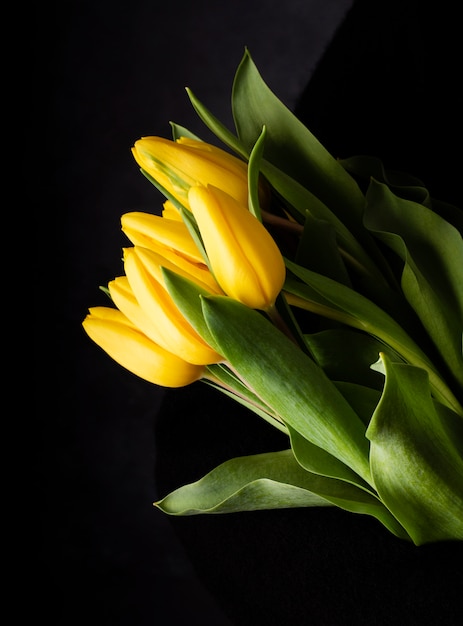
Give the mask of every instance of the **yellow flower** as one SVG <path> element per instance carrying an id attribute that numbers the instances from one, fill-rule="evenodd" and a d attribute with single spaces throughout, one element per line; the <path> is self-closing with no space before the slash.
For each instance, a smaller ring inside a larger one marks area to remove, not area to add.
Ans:
<path id="1" fill-rule="evenodd" d="M 185 224 L 181 221 L 169 219 L 141 212 L 131 212 L 123 215 L 121 219 L 123 231 L 143 256 L 151 272 L 158 282 L 163 283 L 161 267 L 169 269 L 195 282 L 201 287 L 212 293 L 223 293 L 208 268 Z"/>
<path id="2" fill-rule="evenodd" d="M 179 211 L 171 201 L 167 200 L 163 203 L 162 216 L 163 218 L 174 220 L 182 221 L 182 217 Z"/>
<path id="3" fill-rule="evenodd" d="M 133 156 L 140 167 L 153 177 L 156 181 L 172 194 L 182 205 L 188 208 L 188 191 L 191 186 L 212 184 L 222 189 L 234 197 L 247 207 L 248 201 L 247 164 L 243 161 L 219 148 L 205 142 L 182 137 L 175 141 L 170 140 L 160 137 L 151 136 L 142 138 L 136 141 L 132 149 Z"/>
<path id="4" fill-rule="evenodd" d="M 159 245 L 175 251 L 182 256 L 194 263 L 200 264 L 204 264 L 204 260 L 184 222 L 180 220 L 168 218 L 142 212 L 132 212 L 124 214 L 121 218 L 122 230 L 134 245 L 151 249 L 159 249 Z"/>
<path id="5" fill-rule="evenodd" d="M 107 307 L 94 307 L 89 309 L 89 313 L 83 322 L 83 328 L 92 340 L 120 365 L 139 377 L 151 383 L 165 387 L 181 387 L 191 384 L 202 377 L 204 367 L 189 363 L 161 347 L 152 341 L 130 322 L 124 314 L 118 310 Z"/>
<path id="6" fill-rule="evenodd" d="M 109 286 L 110 293 L 119 309 L 136 325 L 141 324 L 144 332 L 158 344 L 188 362 L 202 365 L 216 363 L 224 359 L 208 345 L 181 314 L 167 290 L 158 279 L 160 271 L 158 260 L 151 251 L 144 248 L 135 247 L 124 249 L 124 267 L 128 282 L 122 290 L 117 289 L 122 282 L 113 281 Z M 148 318 L 149 324 L 145 326 L 145 319 Z M 135 300 L 137 308 L 133 306 Z M 141 311 L 143 315 L 135 311 Z M 129 286 L 130 290 L 125 289 Z"/>
<path id="7" fill-rule="evenodd" d="M 198 186 L 191 188 L 188 195 L 190 206 L 199 228 L 212 270 L 218 283 L 225 293 L 252 308 L 265 310 L 272 306 L 281 290 L 285 280 L 285 264 L 279 248 L 267 230 L 248 209 L 222 190 L 210 185 L 208 187 Z"/>

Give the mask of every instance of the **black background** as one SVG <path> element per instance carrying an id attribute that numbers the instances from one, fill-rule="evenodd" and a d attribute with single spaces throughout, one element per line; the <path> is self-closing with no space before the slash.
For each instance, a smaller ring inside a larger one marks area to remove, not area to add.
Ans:
<path id="1" fill-rule="evenodd" d="M 337 157 L 366 152 L 384 157 L 388 165 L 425 177 L 436 195 L 458 203 L 456 145 L 461 132 L 455 75 L 458 49 L 445 3 L 439 14 L 421 13 L 420 3 L 355 3 L 357 12 L 337 43 L 332 40 L 352 3 L 345 1 L 231 2 L 160 3 L 141 0 L 122 2 L 72 0 L 54 7 L 47 25 L 53 24 L 53 37 L 37 32 L 44 53 L 40 73 L 44 86 L 47 173 L 40 186 L 53 218 L 36 215 L 40 237 L 41 279 L 37 289 L 38 319 L 47 318 L 37 333 L 37 414 L 41 414 L 40 467 L 41 545 L 39 555 L 42 618 L 58 626 L 81 624 L 144 626 L 155 624 L 219 626 L 230 624 L 454 624 L 461 604 L 457 565 L 461 544 L 423 547 L 420 552 L 393 539 L 372 521 L 338 511 L 297 511 L 172 519 L 152 508 L 152 502 L 172 488 L 198 478 L 222 460 L 238 454 L 285 447 L 278 435 L 215 395 L 209 396 L 200 384 L 173 393 L 151 386 L 122 369 L 87 338 L 80 325 L 89 307 L 108 303 L 98 287 L 122 273 L 120 215 L 131 210 L 159 212 L 162 200 L 135 165 L 129 148 L 140 135 L 170 136 L 169 120 L 180 123 L 206 139 L 210 138 L 188 102 L 185 85 L 231 128 L 230 93 L 234 72 L 247 45 L 265 81 L 281 100 L 298 113 Z"/>

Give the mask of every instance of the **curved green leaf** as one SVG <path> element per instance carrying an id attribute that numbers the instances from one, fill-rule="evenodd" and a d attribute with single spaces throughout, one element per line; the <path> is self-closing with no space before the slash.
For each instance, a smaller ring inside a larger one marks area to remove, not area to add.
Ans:
<path id="1" fill-rule="evenodd" d="M 194 282 L 166 268 L 161 269 L 166 288 L 174 301 L 179 310 L 182 314 L 201 337 L 213 348 L 217 350 L 214 338 L 211 334 L 204 318 L 201 301 L 201 296 L 205 296 L 210 294 L 206 290 L 201 288 Z"/>
<path id="2" fill-rule="evenodd" d="M 314 136 L 272 92 L 262 79 L 247 49 L 235 75 L 232 92 L 232 110 L 238 137 L 249 153 L 259 136 L 264 125 L 267 129 L 265 158 L 309 189 L 337 214 L 343 222 L 360 225 L 364 204 L 364 198 L 356 182 L 339 163 L 320 143 Z"/>
<path id="3" fill-rule="evenodd" d="M 344 284 L 351 286 L 351 282 L 339 249 L 335 228 L 328 222 L 313 217 L 307 212 L 302 233 L 299 242 L 295 258 L 295 262 L 302 266 L 327 276 Z"/>
<path id="4" fill-rule="evenodd" d="M 376 389 L 371 388 L 361 384 L 344 381 L 335 381 L 334 383 L 338 389 L 360 417 L 367 427 L 381 397 L 381 392 Z"/>
<path id="5" fill-rule="evenodd" d="M 250 154 L 248 166 L 248 203 L 250 212 L 260 221 L 262 222 L 259 199 L 259 186 L 260 168 L 265 142 L 266 132 L 265 125 Z"/>
<path id="6" fill-rule="evenodd" d="M 352 484 L 373 495 L 376 495 L 373 489 L 351 469 L 331 454 L 307 440 L 296 431 L 289 426 L 289 431 L 292 450 L 297 461 L 307 471 L 329 478 L 334 478 Z"/>
<path id="7" fill-rule="evenodd" d="M 407 173 L 396 171 L 386 170 L 380 158 L 363 155 L 340 159 L 340 162 L 347 171 L 364 180 L 368 185 L 372 177 L 384 183 L 398 195 L 423 204 L 430 207 L 432 203 L 430 195 L 423 182 L 419 179 Z"/>
<path id="8" fill-rule="evenodd" d="M 363 423 L 319 366 L 261 314 L 229 298 L 221 296 L 203 297 L 203 314 L 218 351 L 261 400 L 283 419 L 284 423 L 349 466 L 369 483 L 368 447 Z"/>
<path id="9" fill-rule="evenodd" d="M 455 396 L 441 377 L 430 359 L 397 322 L 393 318 L 371 301 L 352 289 L 326 277 L 301 267 L 286 259 L 287 268 L 301 280 L 299 282 L 288 276 L 284 286 L 289 303 L 363 331 L 377 338 L 396 352 L 405 360 L 426 370 L 429 375 L 434 394 L 451 408 L 462 414 L 463 410 Z"/>
<path id="10" fill-rule="evenodd" d="M 405 297 L 416 312 L 447 365 L 450 371 L 463 389 L 463 358 L 462 351 L 463 311 L 463 239 L 457 230 L 445 220 L 431 210 L 417 203 L 400 198 L 391 192 L 386 185 L 372 180 L 367 195 L 367 206 L 365 216 L 365 224 L 372 231 L 398 255 L 404 263 L 402 275 L 402 287 Z"/>
<path id="11" fill-rule="evenodd" d="M 463 443 L 463 426 L 457 416 L 447 409 L 437 410 L 438 403 L 433 402 L 430 391 L 428 377 L 424 370 L 409 365 L 392 362 L 383 355 L 386 379 L 384 392 L 367 430 L 367 436 L 371 442 L 371 469 L 377 491 L 381 499 L 404 527 L 417 545 L 429 542 L 452 539 L 463 540 L 463 458 L 461 454 Z"/>
<path id="12" fill-rule="evenodd" d="M 290 450 L 279 452 L 265 453 L 232 459 L 220 465 L 196 482 L 185 485 L 172 492 L 154 505 L 170 515 L 189 515 L 203 513 L 223 513 L 280 508 L 322 506 L 329 506 L 331 502 L 307 489 L 311 476 L 297 464 Z"/>
<path id="13" fill-rule="evenodd" d="M 374 516 L 395 535 L 408 539 L 404 530 L 377 499 L 352 485 L 311 473 L 304 470 L 295 460 L 290 449 L 277 452 L 265 453 L 235 458 L 221 464 L 198 481 L 180 487 L 154 504 L 157 508 L 170 515 L 216 514 L 273 509 L 330 506 L 334 505 L 351 512 Z"/>
<path id="14" fill-rule="evenodd" d="M 186 137 L 198 141 L 202 141 L 202 139 L 192 132 L 186 128 L 176 123 L 171 122 L 172 134 L 174 141 L 182 137 Z"/>
<path id="15" fill-rule="evenodd" d="M 244 159 L 247 160 L 252 147 L 247 150 L 236 136 L 228 129 L 206 108 L 188 87 L 186 90 L 193 107 L 200 118 L 207 127 L 213 133 L 226 145 Z"/>
<path id="16" fill-rule="evenodd" d="M 398 360 L 398 355 L 374 337 L 350 328 L 335 328 L 305 335 L 305 339 L 312 354 L 331 380 L 350 382 L 368 386 L 375 389 L 382 390 L 385 377 L 370 368 L 378 359 L 381 351 L 390 353 L 394 360 Z"/>

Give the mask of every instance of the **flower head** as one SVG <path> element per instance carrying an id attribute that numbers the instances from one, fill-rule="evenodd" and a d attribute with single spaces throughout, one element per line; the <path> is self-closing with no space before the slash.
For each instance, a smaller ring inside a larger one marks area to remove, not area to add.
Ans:
<path id="1" fill-rule="evenodd" d="M 140 212 L 131 212 L 123 215 L 121 219 L 123 231 L 138 250 L 144 249 L 152 254 L 141 252 L 149 266 L 151 272 L 158 282 L 163 283 L 161 267 L 171 270 L 191 280 L 207 291 L 218 294 L 222 292 L 215 279 L 209 270 L 201 254 L 183 221 Z"/>
<path id="2" fill-rule="evenodd" d="M 224 190 L 246 206 L 248 201 L 247 164 L 243 161 L 219 148 L 202 141 L 182 137 L 175 141 L 169 140 L 161 137 L 149 136 L 137 140 L 132 149 L 133 156 L 140 167 L 149 174 L 184 206 L 189 209 L 188 198 L 188 191 L 191 186 L 212 184 Z"/>
<path id="3" fill-rule="evenodd" d="M 115 281 L 109 284 L 109 291 L 117 306 L 133 323 L 142 328 L 143 332 L 158 344 L 188 362 L 202 365 L 216 363 L 222 360 L 221 356 L 210 347 L 194 329 L 179 311 L 167 290 L 158 279 L 160 274 L 159 260 L 153 252 L 144 248 L 132 247 L 124 250 L 124 266 L 126 274 L 127 282 Z"/>
<path id="4" fill-rule="evenodd" d="M 132 212 L 124 214 L 121 218 L 122 230 L 134 245 L 158 251 L 160 247 L 174 251 L 179 255 L 196 264 L 204 264 L 204 261 L 197 247 L 186 226 L 181 219 L 172 219 L 142 212 Z"/>
<path id="5" fill-rule="evenodd" d="M 188 385 L 200 379 L 205 367 L 189 363 L 168 351 L 151 340 L 120 311 L 116 309 L 107 307 L 94 307 L 89 309 L 89 313 L 83 322 L 83 327 L 90 338 L 118 363 L 137 376 L 154 384 L 165 387 L 180 387 Z"/>
<path id="6" fill-rule="evenodd" d="M 199 228 L 214 276 L 225 293 L 252 308 L 265 310 L 272 306 L 284 283 L 286 274 L 284 260 L 277 245 L 267 230 L 247 208 L 221 189 L 208 185 L 191 187 L 188 197 L 190 206 Z"/>

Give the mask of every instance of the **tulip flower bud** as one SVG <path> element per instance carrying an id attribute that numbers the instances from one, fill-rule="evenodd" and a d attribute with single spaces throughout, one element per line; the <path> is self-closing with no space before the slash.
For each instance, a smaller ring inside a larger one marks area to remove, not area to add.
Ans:
<path id="1" fill-rule="evenodd" d="M 174 220 L 182 221 L 182 217 L 179 210 L 175 206 L 171 201 L 167 200 L 163 203 L 162 216 L 163 218 Z"/>
<path id="2" fill-rule="evenodd" d="M 188 199 L 188 191 L 191 186 L 212 184 L 224 190 L 246 206 L 248 202 L 247 163 L 219 148 L 205 142 L 182 137 L 175 141 L 153 136 L 142 138 L 136 141 L 132 149 L 133 156 L 140 167 L 149 174 L 178 200 L 185 208 L 189 208 Z"/>
<path id="3" fill-rule="evenodd" d="M 153 257 L 153 253 L 143 248 L 136 247 L 124 249 L 124 266 L 129 285 L 134 297 L 144 314 L 151 322 L 150 329 L 146 331 L 153 340 L 164 348 L 190 363 L 203 365 L 220 362 L 223 358 L 209 346 L 187 321 L 179 311 L 167 290 L 155 276 L 161 271 L 157 259 Z M 117 306 L 129 315 L 128 310 L 122 301 L 118 299 Z M 110 294 L 114 285 L 109 284 Z"/>
<path id="4" fill-rule="evenodd" d="M 121 218 L 122 230 L 134 245 L 150 249 L 159 249 L 159 244 L 176 252 L 193 263 L 204 264 L 204 260 L 185 224 L 180 220 L 166 218 L 155 215 L 142 212 L 132 212 L 124 214 Z"/>
<path id="5" fill-rule="evenodd" d="M 152 341 L 127 319 L 119 310 L 106 307 L 95 307 L 89 309 L 89 313 L 83 322 L 83 327 L 85 331 L 92 340 L 120 365 L 139 377 L 149 382 L 160 386 L 173 388 L 186 386 L 200 379 L 204 370 L 203 366 L 191 364 L 166 350 Z"/>
<path id="6" fill-rule="evenodd" d="M 268 231 L 248 209 L 222 190 L 211 185 L 207 187 L 191 187 L 188 197 L 191 209 L 198 225 L 214 276 L 220 286 L 226 294 L 240 301 L 251 308 L 265 310 L 273 305 L 284 284 L 286 272 L 284 260 L 278 247 Z"/>

